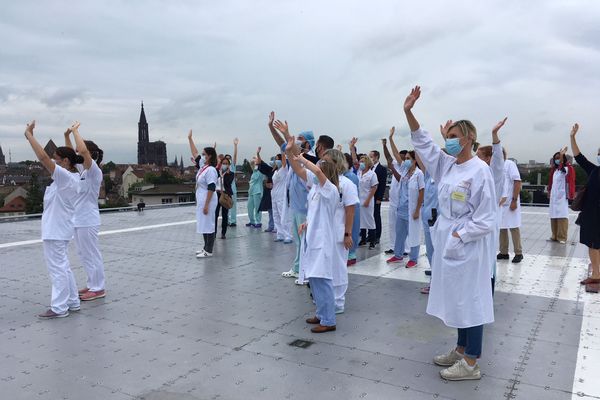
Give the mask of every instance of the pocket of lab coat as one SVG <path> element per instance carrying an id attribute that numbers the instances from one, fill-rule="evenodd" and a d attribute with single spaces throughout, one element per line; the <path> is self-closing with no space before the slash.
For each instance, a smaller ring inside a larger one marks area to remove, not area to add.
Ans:
<path id="1" fill-rule="evenodd" d="M 451 212 L 453 217 L 459 217 L 467 214 L 469 210 L 468 206 L 468 202 L 470 198 L 470 190 L 465 188 L 460 187 L 456 187 L 450 195 L 451 207 Z"/>
<path id="2" fill-rule="evenodd" d="M 345 226 L 346 225 L 342 225 L 338 224 L 335 229 L 336 235 L 335 240 L 336 238 L 336 243 L 342 243 L 344 242 Z"/>
<path id="3" fill-rule="evenodd" d="M 315 230 L 310 232 L 310 235 L 307 235 L 306 239 L 307 241 L 308 247 L 312 249 L 319 249 L 323 247 L 324 238 L 323 235 L 324 233 L 322 229 L 317 229 Z"/>
<path id="4" fill-rule="evenodd" d="M 443 257 L 444 259 L 453 260 L 463 260 L 466 258 L 465 245 L 461 239 L 451 236 L 447 242 L 444 250 Z"/>

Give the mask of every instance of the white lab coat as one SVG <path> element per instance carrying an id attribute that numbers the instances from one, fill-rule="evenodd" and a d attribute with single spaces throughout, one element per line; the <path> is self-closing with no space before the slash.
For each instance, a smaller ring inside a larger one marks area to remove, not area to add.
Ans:
<path id="1" fill-rule="evenodd" d="M 272 178 L 273 186 L 271 193 L 273 212 L 273 216 L 278 239 L 287 240 L 292 240 L 291 230 L 290 232 L 291 227 L 290 223 L 289 214 L 286 210 L 287 209 L 286 192 L 286 185 L 288 172 L 288 168 L 281 167 L 275 171 Z"/>
<path id="2" fill-rule="evenodd" d="M 52 177 L 53 181 L 51 185 L 46 187 L 43 200 L 43 211 L 41 223 L 42 240 L 71 240 L 74 233 L 73 217 L 75 213 L 75 201 L 78 195 L 80 177 L 78 173 L 72 173 L 56 164 Z"/>
<path id="3" fill-rule="evenodd" d="M 568 211 L 567 188 L 566 179 L 569 171 L 567 167 L 565 167 L 565 173 L 558 169 L 554 170 L 552 188 L 550 193 L 549 212 L 551 219 L 564 218 L 568 218 Z"/>
<path id="4" fill-rule="evenodd" d="M 197 229 L 197 233 L 206 234 L 210 234 L 215 232 L 215 216 L 216 208 L 218 203 L 217 194 L 213 193 L 208 209 L 208 214 L 204 215 L 203 211 L 208 191 L 208 186 L 212 183 L 216 185 L 218 177 L 216 169 L 211 166 L 204 166 L 196 173 L 196 207 Z"/>
<path id="5" fill-rule="evenodd" d="M 502 215 L 500 229 L 504 229 L 519 228 L 521 225 L 521 218 L 520 195 L 517 198 L 517 208 L 514 210 L 510 210 L 510 204 L 512 200 L 513 192 L 515 181 L 522 181 L 516 164 L 510 160 L 506 160 L 504 164 L 504 193 L 502 197 L 506 197 L 506 200 L 502 207 Z"/>
<path id="6" fill-rule="evenodd" d="M 339 175 L 339 187 L 340 197 L 336 204 L 334 217 L 335 239 L 335 252 L 333 276 L 333 286 L 348 285 L 347 263 L 349 250 L 344 247 L 345 224 L 346 220 L 345 215 L 345 207 L 351 206 L 354 207 L 359 201 L 358 192 L 355 184 L 349 179 L 342 175 Z M 348 231 L 351 235 L 352 228 Z"/>
<path id="7" fill-rule="evenodd" d="M 308 212 L 306 221 L 307 227 L 301 239 L 301 249 L 299 281 L 303 281 L 309 278 L 316 278 L 333 279 L 334 261 L 336 257 L 335 244 L 336 231 L 334 222 L 335 218 L 335 210 L 339 201 L 339 192 L 337 187 L 328 180 L 323 186 L 313 183 L 314 174 L 307 170 L 307 178 L 310 182 L 310 190 L 307 197 L 308 205 Z"/>
<path id="8" fill-rule="evenodd" d="M 422 223 L 420 218 L 414 219 L 413 215 L 416 209 L 419 195 L 419 190 L 425 188 L 424 173 L 418 168 L 416 168 L 413 173 L 408 179 L 408 229 L 409 227 L 408 236 L 406 242 L 406 246 L 410 248 L 411 247 L 420 246 L 421 231 Z M 408 170 L 404 171 L 407 175 Z"/>
<path id="9" fill-rule="evenodd" d="M 503 194 L 505 178 L 504 177 L 504 156 L 502 147 L 500 143 L 492 144 L 492 157 L 490 163 L 490 168 L 493 180 L 494 180 L 494 205 L 496 213 L 495 225 L 490 240 L 491 246 L 496 246 L 499 241 L 499 232 L 502 216 L 502 210 L 499 203 Z M 491 267 L 491 277 L 496 277 L 496 258 L 493 257 Z"/>
<path id="10" fill-rule="evenodd" d="M 359 179 L 360 217 L 360 229 L 375 229 L 376 227 L 374 217 L 374 210 L 375 200 L 374 195 L 371 199 L 368 207 L 364 207 L 363 205 L 368 197 L 370 191 L 373 187 L 378 185 L 378 181 L 376 173 L 371 169 L 367 171 L 359 171 L 358 175 Z"/>
<path id="11" fill-rule="evenodd" d="M 74 227 L 87 227 L 100 225 L 100 219 L 98 201 L 99 193 L 103 178 L 103 173 L 97 164 L 93 162 L 89 169 L 85 169 L 82 164 L 77 164 L 76 167 L 80 174 L 78 194 L 75 200 L 75 212 L 73 218 Z"/>
<path id="12" fill-rule="evenodd" d="M 389 198 L 388 219 L 388 223 L 390 239 L 391 244 L 395 243 L 396 233 L 396 225 L 397 211 L 399 196 L 400 182 L 392 175 L 391 182 L 388 196 Z M 395 160 L 393 160 L 391 168 L 395 169 L 401 176 L 402 174 L 403 166 Z"/>
<path id="13" fill-rule="evenodd" d="M 496 226 L 496 216 L 494 182 L 488 165 L 477 157 L 459 165 L 455 158 L 444 153 L 432 140 L 428 133 L 420 129 L 412 133 L 412 142 L 426 169 L 438 184 L 438 219 L 431 232 L 432 239 L 435 250 L 433 257 L 432 276 L 427 308 L 427 313 L 439 318 L 448 326 L 456 328 L 466 328 L 494 322 L 494 316 L 490 274 L 490 266 L 495 256 L 495 247 L 491 242 L 491 235 Z M 457 232 L 460 238 L 453 237 L 452 232 Z"/>

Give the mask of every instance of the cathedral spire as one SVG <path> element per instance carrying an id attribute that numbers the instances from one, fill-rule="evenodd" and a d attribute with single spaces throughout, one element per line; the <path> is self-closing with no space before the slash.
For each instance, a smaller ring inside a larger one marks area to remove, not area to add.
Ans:
<path id="1" fill-rule="evenodd" d="M 143 103 L 143 101 L 142 100 L 141 107 L 141 111 L 139 120 L 138 125 L 138 143 L 149 143 L 148 125 L 145 114 Z"/>

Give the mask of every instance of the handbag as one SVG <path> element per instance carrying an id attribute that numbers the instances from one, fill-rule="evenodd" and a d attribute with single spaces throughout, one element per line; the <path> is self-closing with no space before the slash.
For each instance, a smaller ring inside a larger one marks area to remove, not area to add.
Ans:
<path id="1" fill-rule="evenodd" d="M 578 191 L 575 197 L 570 206 L 570 208 L 574 211 L 582 211 L 583 207 L 586 190 L 586 189 L 585 185 L 581 190 Z"/>
<path id="2" fill-rule="evenodd" d="M 221 181 L 221 189 L 222 187 L 221 193 L 219 197 L 219 203 L 223 208 L 230 209 L 233 207 L 233 201 L 232 197 L 225 192 L 225 189 L 222 177 L 220 177 Z"/>

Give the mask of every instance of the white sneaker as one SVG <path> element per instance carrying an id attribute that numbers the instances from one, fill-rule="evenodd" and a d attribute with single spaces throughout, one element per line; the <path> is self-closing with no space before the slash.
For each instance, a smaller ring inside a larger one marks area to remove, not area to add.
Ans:
<path id="1" fill-rule="evenodd" d="M 296 286 L 297 285 L 302 286 L 307 284 L 309 282 L 307 281 L 301 281 L 297 279 L 295 281 Z"/>
<path id="2" fill-rule="evenodd" d="M 294 272 L 293 268 L 288 271 L 281 273 L 282 277 L 291 278 L 296 278 L 300 275 L 298 273 Z"/>
<path id="3" fill-rule="evenodd" d="M 433 360 L 436 365 L 448 367 L 453 365 L 458 361 L 463 359 L 463 355 L 457 352 L 455 348 L 452 348 L 447 354 L 439 355 L 435 356 Z"/>
<path id="4" fill-rule="evenodd" d="M 452 381 L 471 380 L 477 380 L 481 379 L 481 374 L 480 369 L 478 364 L 476 364 L 472 367 L 468 365 L 464 358 L 463 358 L 450 367 L 440 371 L 440 376 L 444 379 Z"/>
<path id="5" fill-rule="evenodd" d="M 196 257 L 197 258 L 201 258 L 212 257 L 213 254 L 211 253 L 209 253 L 203 250 L 203 251 L 197 254 Z"/>

